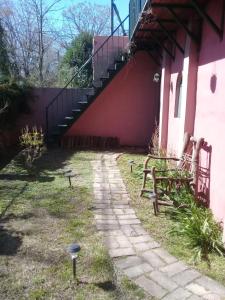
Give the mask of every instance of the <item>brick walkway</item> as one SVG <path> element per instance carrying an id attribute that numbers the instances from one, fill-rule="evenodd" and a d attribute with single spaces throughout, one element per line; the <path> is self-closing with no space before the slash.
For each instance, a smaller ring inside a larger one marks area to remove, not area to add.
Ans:
<path id="1" fill-rule="evenodd" d="M 225 288 L 218 283 L 186 265 L 172 256 L 159 245 L 143 228 L 133 209 L 129 205 L 130 199 L 120 174 L 116 161 L 118 154 L 110 153 L 105 154 L 99 154 L 98 159 L 92 162 L 94 173 L 94 192 L 95 198 L 94 202 L 96 225 L 98 230 L 102 232 L 107 247 L 110 255 L 114 260 L 116 267 L 123 272 L 138 285 L 144 289 L 149 294 L 157 299 L 172 300 L 177 299 L 181 300 L 186 299 L 201 299 L 220 300 L 225 299 Z"/>

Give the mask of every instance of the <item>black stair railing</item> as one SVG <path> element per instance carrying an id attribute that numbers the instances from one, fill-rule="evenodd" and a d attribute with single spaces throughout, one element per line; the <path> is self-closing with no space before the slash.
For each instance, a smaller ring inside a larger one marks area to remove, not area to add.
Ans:
<path id="1" fill-rule="evenodd" d="M 74 100 L 71 92 L 69 88 L 71 83 L 81 74 L 90 63 L 93 63 L 95 67 L 93 77 L 93 88 L 97 86 L 100 78 L 105 76 L 107 70 L 110 66 L 114 64 L 116 58 L 120 56 L 124 50 L 126 45 L 125 44 L 126 42 L 124 38 L 119 38 L 124 35 L 123 27 L 129 17 L 129 14 L 117 27 L 110 36 L 109 35 L 97 49 L 86 61 L 59 92 L 46 107 L 46 133 L 47 141 L 50 135 L 50 133 L 57 125 L 61 121 L 68 115 L 68 106 L 71 110 L 71 114 L 75 103 L 73 103 Z"/>
<path id="2" fill-rule="evenodd" d="M 145 6 L 148 1 L 151 2 L 150 0 L 130 0 L 129 5 L 129 16 L 130 14 L 129 23 L 129 38 L 131 39 L 133 35 L 134 31 L 139 19 L 140 15 L 140 14 L 143 10 Z"/>

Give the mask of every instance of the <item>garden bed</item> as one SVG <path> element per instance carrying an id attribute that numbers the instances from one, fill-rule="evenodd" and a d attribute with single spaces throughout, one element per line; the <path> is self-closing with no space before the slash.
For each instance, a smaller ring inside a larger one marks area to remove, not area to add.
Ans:
<path id="1" fill-rule="evenodd" d="M 148 197 L 140 197 L 140 193 L 143 180 L 143 163 L 146 158 L 146 155 L 136 154 L 124 154 L 118 159 L 118 164 L 123 178 L 132 201 L 132 205 L 141 221 L 143 225 L 146 229 L 156 241 L 160 242 L 162 246 L 166 249 L 173 255 L 189 264 L 205 274 L 225 285 L 225 259 L 223 256 L 219 256 L 215 254 L 209 254 L 210 266 L 207 261 L 202 261 L 197 264 L 193 262 L 194 250 L 188 245 L 189 241 L 185 238 L 177 235 L 170 236 L 169 232 L 174 226 L 176 221 L 171 218 L 169 214 L 167 214 L 168 208 L 164 207 L 160 207 L 160 214 L 157 216 L 154 215 L 153 206 Z M 133 171 L 131 174 L 129 162 L 134 160 Z"/>

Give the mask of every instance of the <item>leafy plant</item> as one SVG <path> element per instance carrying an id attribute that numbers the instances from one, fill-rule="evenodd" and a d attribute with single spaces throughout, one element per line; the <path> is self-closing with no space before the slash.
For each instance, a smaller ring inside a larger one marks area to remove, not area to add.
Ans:
<path id="1" fill-rule="evenodd" d="M 143 164 L 137 164 L 135 163 L 133 167 L 133 172 L 131 174 L 133 177 L 143 179 Z"/>
<path id="2" fill-rule="evenodd" d="M 34 169 L 34 161 L 38 159 L 43 154 L 44 150 L 44 135 L 41 128 L 38 132 L 38 128 L 34 127 L 30 130 L 28 126 L 22 130 L 22 132 L 20 138 L 20 145 L 25 148 L 22 152 L 22 153 L 25 159 L 25 166 L 27 169 L 29 173 L 33 173 Z"/>
<path id="3" fill-rule="evenodd" d="M 11 80 L 0 85 L 0 129 L 5 129 L 3 130 L 10 128 L 14 125 L 17 118 L 20 113 L 28 113 L 29 111 L 28 101 L 28 97 L 30 93 L 30 87 L 26 85 L 26 83 L 21 81 L 20 83 L 16 83 L 15 81 Z"/>
<path id="4" fill-rule="evenodd" d="M 135 56 L 133 55 L 136 53 L 137 49 L 137 44 L 136 46 L 135 42 L 131 41 L 133 42 L 130 41 L 127 48 L 127 52 L 129 57 Z"/>
<path id="5" fill-rule="evenodd" d="M 190 248 L 194 249 L 193 261 L 198 262 L 202 259 L 209 262 L 209 253 L 213 252 L 223 256 L 224 250 L 222 240 L 221 228 L 214 218 L 211 210 L 204 207 L 195 202 L 193 195 L 183 190 L 182 196 L 179 192 L 179 196 L 175 197 L 178 203 L 185 203 L 186 205 L 182 207 L 178 208 L 171 208 L 169 213 L 174 220 L 176 220 L 170 233 L 182 236 L 186 238 L 187 244 Z"/>
<path id="6" fill-rule="evenodd" d="M 59 71 L 59 81 L 60 85 L 64 85 L 77 73 L 80 68 L 87 60 L 90 56 L 92 51 L 92 41 L 93 37 L 91 33 L 86 32 L 82 32 L 73 40 L 69 48 L 67 49 L 60 66 Z M 92 66 L 91 61 L 86 66 L 70 83 L 70 87 L 88 87 L 92 81 Z"/>

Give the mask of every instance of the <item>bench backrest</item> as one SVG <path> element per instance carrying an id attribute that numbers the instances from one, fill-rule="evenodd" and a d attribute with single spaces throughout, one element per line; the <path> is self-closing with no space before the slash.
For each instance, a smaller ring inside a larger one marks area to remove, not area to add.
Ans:
<path id="1" fill-rule="evenodd" d="M 184 140 L 183 151 L 179 161 L 178 166 L 181 169 L 188 171 L 192 174 L 193 180 L 193 184 L 196 185 L 197 183 L 199 164 L 199 155 L 201 147 L 204 141 L 204 139 L 202 138 L 198 138 L 198 139 L 192 136 L 187 133 L 185 133 Z"/>

